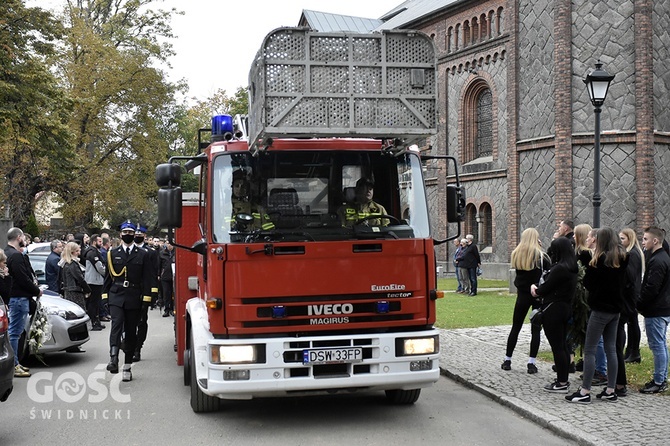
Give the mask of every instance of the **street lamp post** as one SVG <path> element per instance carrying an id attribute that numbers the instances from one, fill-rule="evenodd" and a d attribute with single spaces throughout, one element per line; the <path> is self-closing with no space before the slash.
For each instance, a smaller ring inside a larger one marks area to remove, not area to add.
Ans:
<path id="1" fill-rule="evenodd" d="M 595 122 L 594 177 L 593 210 L 593 228 L 600 228 L 600 209 L 601 205 L 600 184 L 600 122 L 601 108 L 607 95 L 610 84 L 615 76 L 609 75 L 606 71 L 602 69 L 602 64 L 599 59 L 595 65 L 596 69 L 589 73 L 583 81 L 586 85 L 591 102 L 594 106 Z"/>

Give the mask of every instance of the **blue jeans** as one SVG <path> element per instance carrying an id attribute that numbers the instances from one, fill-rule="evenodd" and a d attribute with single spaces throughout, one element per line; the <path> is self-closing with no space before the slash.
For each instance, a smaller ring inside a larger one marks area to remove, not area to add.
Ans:
<path id="1" fill-rule="evenodd" d="M 457 280 L 458 286 L 456 291 L 463 291 L 463 290 L 460 277 L 460 268 L 457 266 L 455 266 L 455 275 Z"/>
<path id="2" fill-rule="evenodd" d="M 668 351 L 666 341 L 667 328 L 670 321 L 670 317 L 645 317 L 645 324 L 648 343 L 653 355 L 654 361 L 654 371 L 653 378 L 655 383 L 660 384 L 667 380 L 668 364 Z"/>
<path id="3" fill-rule="evenodd" d="M 19 340 L 25 328 L 26 320 L 29 315 L 29 303 L 28 298 L 18 297 L 14 297 L 9 300 L 9 326 L 8 331 L 10 340 L 10 344 L 15 353 L 14 360 L 15 365 L 19 365 L 19 355 L 18 351 L 19 347 Z"/>
<path id="4" fill-rule="evenodd" d="M 619 313 L 607 313 L 593 310 L 590 315 L 587 325 L 584 352 L 584 367 L 582 387 L 587 390 L 591 390 L 591 384 L 595 371 L 597 346 L 602 336 L 607 359 L 607 366 L 608 388 L 615 388 L 618 364 L 616 349 L 616 341 L 619 317 Z"/>
<path id="5" fill-rule="evenodd" d="M 475 268 L 469 268 L 467 269 L 469 278 L 470 286 L 470 294 L 476 294 L 477 292 L 477 267 L 473 267 Z"/>

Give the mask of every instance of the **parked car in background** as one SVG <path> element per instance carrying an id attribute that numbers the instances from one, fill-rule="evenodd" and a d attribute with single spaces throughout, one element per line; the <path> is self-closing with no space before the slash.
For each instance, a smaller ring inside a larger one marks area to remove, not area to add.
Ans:
<path id="1" fill-rule="evenodd" d="M 0 296 L 0 402 L 6 401 L 13 389 L 14 363 L 14 353 L 10 345 L 8 331 L 8 310 Z"/>
<path id="2" fill-rule="evenodd" d="M 34 253 L 46 253 L 47 256 L 51 251 L 50 242 L 41 242 L 39 243 L 32 243 L 28 245 L 27 249 L 29 254 Z"/>
<path id="3" fill-rule="evenodd" d="M 38 281 L 40 285 L 46 285 L 46 278 L 45 274 L 46 266 L 46 260 L 50 252 L 50 250 L 47 252 L 36 251 L 29 253 L 30 262 L 33 269 L 37 277 Z"/>

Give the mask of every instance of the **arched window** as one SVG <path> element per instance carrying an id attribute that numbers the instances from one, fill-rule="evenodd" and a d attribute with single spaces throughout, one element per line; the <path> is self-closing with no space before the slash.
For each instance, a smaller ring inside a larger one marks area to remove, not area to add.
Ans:
<path id="1" fill-rule="evenodd" d="M 482 248 L 488 247 L 493 245 L 492 211 L 491 205 L 485 202 L 480 206 L 479 215 L 479 236 L 480 244 Z"/>
<path id="2" fill-rule="evenodd" d="M 476 133 L 475 155 L 477 158 L 492 155 L 492 144 L 493 140 L 492 123 L 492 94 L 489 88 L 482 90 L 477 99 L 476 119 L 477 135 Z"/>
<path id="3" fill-rule="evenodd" d="M 485 79 L 478 77 L 469 85 L 464 93 L 461 111 L 463 118 L 459 134 L 461 139 L 462 155 L 462 162 L 467 163 L 481 157 L 496 156 L 496 108 L 495 99 L 492 91 Z"/>
<path id="4" fill-rule="evenodd" d="M 466 215 L 464 233 L 462 238 L 468 234 L 472 234 L 474 238 L 473 243 L 477 243 L 478 239 L 478 228 L 477 217 L 476 213 L 477 211 L 476 207 L 472 204 L 468 204 L 466 207 Z"/>

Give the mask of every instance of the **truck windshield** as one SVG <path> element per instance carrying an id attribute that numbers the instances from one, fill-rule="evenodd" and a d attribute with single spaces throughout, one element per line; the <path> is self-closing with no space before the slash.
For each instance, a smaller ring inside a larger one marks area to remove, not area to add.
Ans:
<path id="1" fill-rule="evenodd" d="M 212 240 L 217 243 L 267 241 L 311 241 L 379 238 L 427 238 L 430 232 L 425 190 L 423 185 L 421 164 L 418 155 L 412 152 L 397 156 L 374 152 L 320 151 L 280 152 L 265 152 L 256 158 L 246 154 L 220 154 L 214 161 L 212 172 Z"/>

